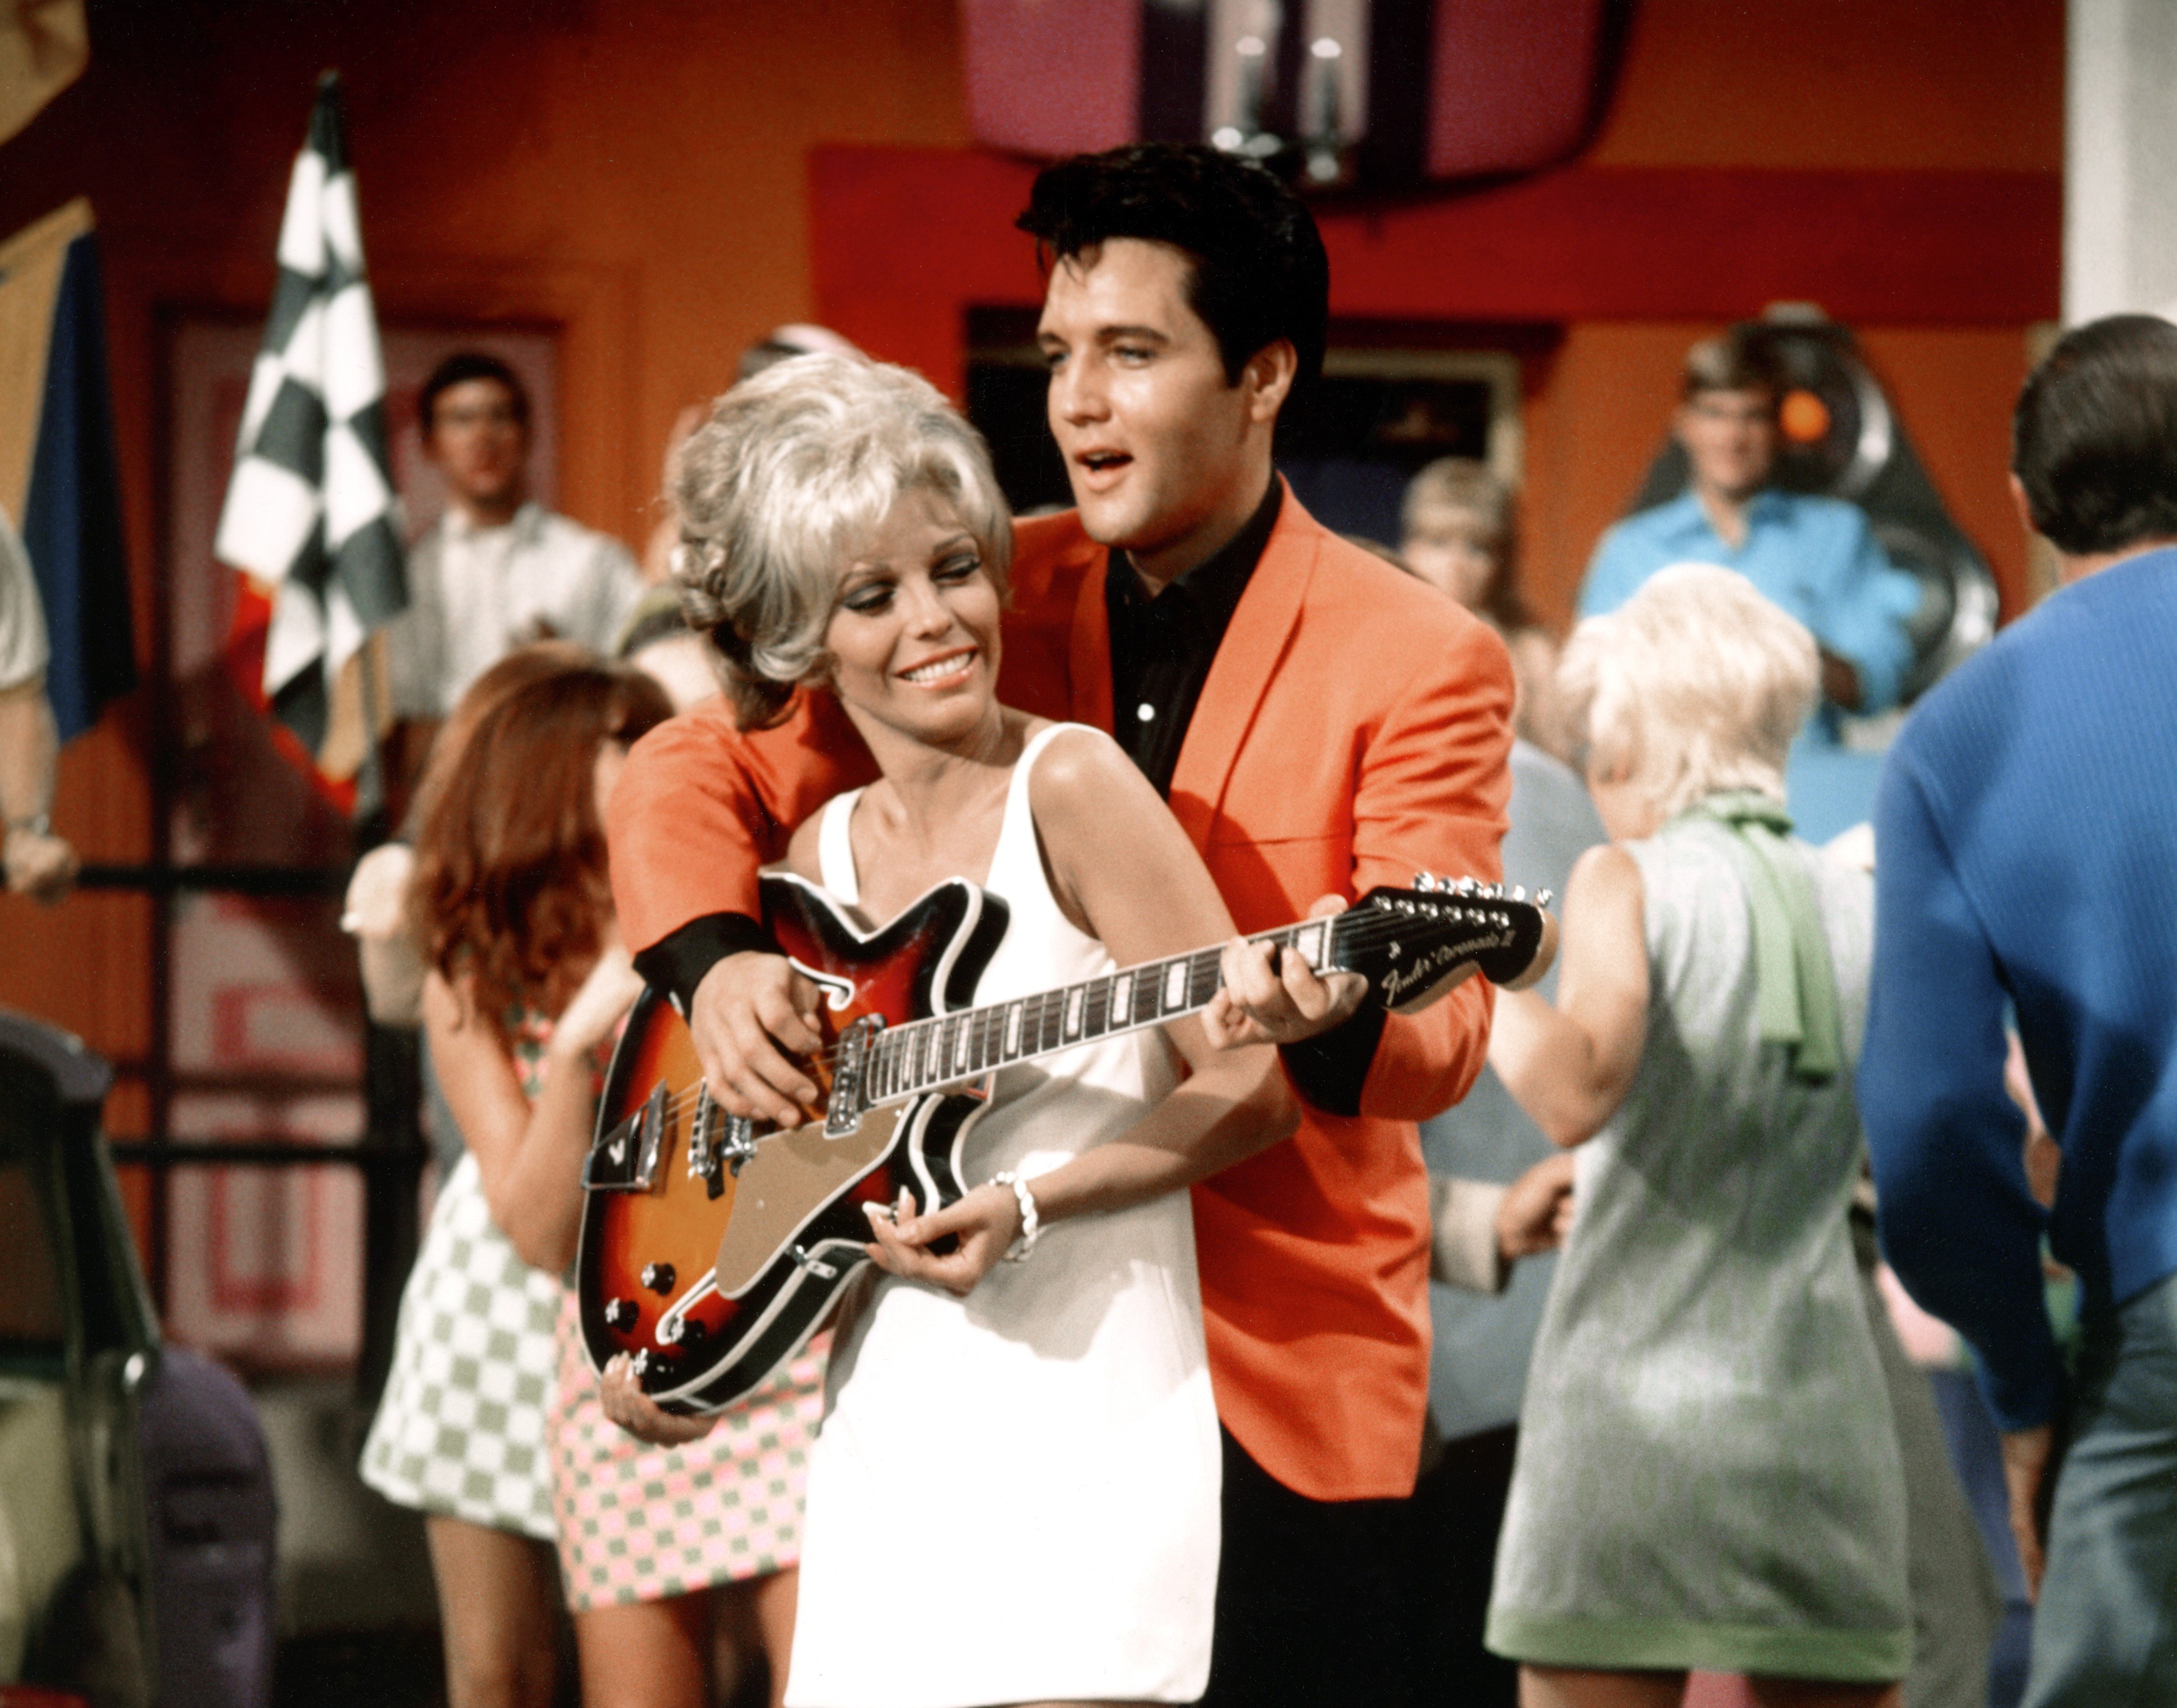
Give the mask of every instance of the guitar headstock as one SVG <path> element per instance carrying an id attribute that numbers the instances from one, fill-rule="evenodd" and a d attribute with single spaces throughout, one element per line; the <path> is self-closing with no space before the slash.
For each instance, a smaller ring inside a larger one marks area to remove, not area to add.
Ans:
<path id="1" fill-rule="evenodd" d="M 1523 989 L 1542 978 L 1555 958 L 1557 928 L 1547 889 L 1530 898 L 1523 888 L 1442 878 L 1423 871 L 1410 889 L 1377 887 L 1336 917 L 1329 952 L 1333 965 L 1367 977 L 1372 994 L 1398 1013 L 1426 1007 L 1471 968 L 1503 989 Z"/>

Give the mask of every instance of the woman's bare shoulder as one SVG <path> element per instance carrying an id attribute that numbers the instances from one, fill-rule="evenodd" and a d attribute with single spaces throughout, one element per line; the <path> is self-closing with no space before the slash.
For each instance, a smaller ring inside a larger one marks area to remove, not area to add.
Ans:
<path id="1" fill-rule="evenodd" d="M 1088 725 L 1063 726 L 1039 753 L 1028 782 L 1029 804 L 1038 824 L 1078 820 L 1094 823 L 1099 814 L 1116 813 L 1127 819 L 1147 808 L 1165 809 L 1155 791 L 1112 736 Z M 1045 729 L 1050 727 L 1046 721 L 1036 720 Z"/>

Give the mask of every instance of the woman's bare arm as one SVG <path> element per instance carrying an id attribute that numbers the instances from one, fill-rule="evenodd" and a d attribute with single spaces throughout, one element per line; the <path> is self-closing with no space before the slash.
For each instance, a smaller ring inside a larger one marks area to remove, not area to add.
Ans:
<path id="1" fill-rule="evenodd" d="M 642 988 L 625 951 L 615 945 L 601 959 L 558 1023 L 544 1056 L 543 1089 L 533 1105 L 524 1096 L 514 1062 L 495 1035 L 471 1009 L 466 997 L 434 970 L 425 980 L 423 1007 L 433 1061 L 465 1141 L 477 1160 L 483 1189 L 494 1220 L 526 1263 L 553 1274 L 561 1272 L 574 1258 L 581 1209 L 581 1172 L 592 1135 L 595 1111 L 590 1057 Z"/>
<path id="2" fill-rule="evenodd" d="M 1146 779 L 1110 739 L 1067 733 L 1048 747 L 1030 782 L 1031 801 L 1054 889 L 1061 904 L 1125 966 L 1219 944 L 1234 935 L 1229 913 L 1195 849 Z M 1097 1145 L 1031 1183 L 1040 1221 L 1122 1209 L 1190 1184 L 1287 1138 L 1298 1126 L 1299 1110 L 1271 1047 L 1216 1050 L 1197 1016 L 1165 1028 L 1192 1072 L 1184 1082 L 1122 1137 Z M 872 1227 L 886 1266 L 965 1292 L 1019 1233 L 1019 1209 L 1009 1191 L 982 1187 L 946 1211 Z M 951 1257 L 932 1258 L 924 1247 L 947 1233 L 960 1235 L 961 1246 Z"/>
<path id="3" fill-rule="evenodd" d="M 1557 1006 L 1533 991 L 1499 991 L 1488 1059 L 1520 1105 L 1555 1144 L 1570 1147 L 1592 1137 L 1614 1115 L 1629 1091 L 1645 1046 L 1649 997 L 1643 888 L 1638 866 L 1624 849 L 1607 844 L 1587 851 L 1574 867 L 1564 898 Z"/>

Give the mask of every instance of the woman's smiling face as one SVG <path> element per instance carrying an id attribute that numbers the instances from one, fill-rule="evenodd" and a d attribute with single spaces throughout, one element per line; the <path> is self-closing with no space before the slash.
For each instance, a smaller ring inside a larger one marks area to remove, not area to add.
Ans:
<path id="1" fill-rule="evenodd" d="M 825 636 L 833 690 L 850 710 L 919 741 L 941 747 L 980 730 L 992 711 L 999 658 L 1000 596 L 983 564 L 981 548 L 947 497 L 926 488 L 903 492 L 876 529 L 856 549 L 842 582 Z"/>

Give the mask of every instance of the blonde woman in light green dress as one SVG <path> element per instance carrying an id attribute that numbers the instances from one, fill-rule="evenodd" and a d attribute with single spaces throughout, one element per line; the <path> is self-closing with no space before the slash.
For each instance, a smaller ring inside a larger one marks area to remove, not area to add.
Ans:
<path id="1" fill-rule="evenodd" d="M 1814 701 L 1819 667 L 1812 636 L 1730 570 L 1687 565 L 1661 572 L 1618 613 L 1582 624 L 1568 649 L 1563 678 L 1587 735 L 1589 783 L 1612 842 L 1584 855 L 1568 887 L 1556 1006 L 1531 993 L 1500 993 L 1489 1059 L 1522 1107 L 1558 1144 L 1579 1148 L 1575 1214 L 1535 1349 L 1488 1623 L 1489 1646 L 1520 1663 L 1524 1708 L 1676 1708 L 1689 1669 L 1744 1673 L 1760 1703 L 1891 1708 L 1912 1658 L 1902 1472 L 1891 1413 L 1850 1248 L 1846 1209 L 1864 1148 L 1850 1078 L 1863 1030 L 1873 918 L 1869 881 L 1791 837 L 1781 791 L 1785 750 Z"/>

